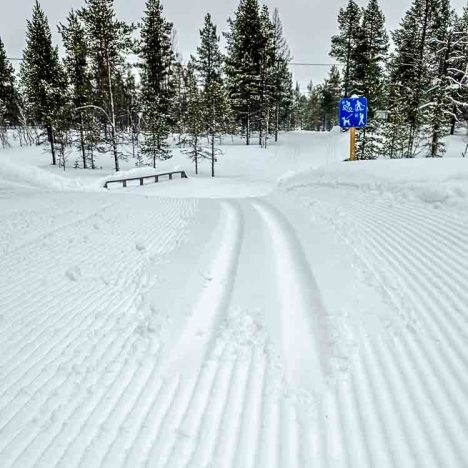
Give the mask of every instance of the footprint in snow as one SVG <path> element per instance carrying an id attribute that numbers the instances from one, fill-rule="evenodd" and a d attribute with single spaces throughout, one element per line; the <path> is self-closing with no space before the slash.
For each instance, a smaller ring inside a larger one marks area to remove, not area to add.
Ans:
<path id="1" fill-rule="evenodd" d="M 80 268 L 77 266 L 70 268 L 66 271 L 65 276 L 71 281 L 75 282 L 79 281 L 82 275 Z"/>

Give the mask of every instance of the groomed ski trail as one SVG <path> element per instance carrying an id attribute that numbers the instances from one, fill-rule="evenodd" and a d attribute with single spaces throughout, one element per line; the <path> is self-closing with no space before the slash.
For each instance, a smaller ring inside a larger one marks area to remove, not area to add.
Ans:
<path id="1" fill-rule="evenodd" d="M 6 249 L 2 262 L 14 268 L 1 270 L 0 369 L 0 459 L 2 467 L 190 467 L 254 468 L 259 467 L 465 467 L 468 463 L 465 440 L 468 430 L 466 395 L 468 391 L 467 327 L 468 229 L 464 220 L 410 203 L 400 206 L 346 189 L 304 187 L 290 192 L 287 199 L 198 200 L 141 198 L 138 211 L 130 209 L 135 201 L 120 200 L 128 210 L 128 219 L 123 219 L 116 203 L 96 212 L 86 212 L 17 244 L 22 249 Z M 336 337 L 310 250 L 286 206 L 303 204 L 299 211 L 351 252 L 354 268 L 362 270 L 385 299 L 393 315 L 380 317 L 383 332 L 375 333 L 360 316 L 353 331 L 356 344 L 345 370 L 335 368 L 333 347 Z M 43 271 L 56 283 L 56 297 L 42 295 Z M 182 281 L 177 289 L 167 288 L 175 280 Z M 92 242 L 93 232 L 105 234 Z M 84 247 L 88 254 L 78 261 Z"/>

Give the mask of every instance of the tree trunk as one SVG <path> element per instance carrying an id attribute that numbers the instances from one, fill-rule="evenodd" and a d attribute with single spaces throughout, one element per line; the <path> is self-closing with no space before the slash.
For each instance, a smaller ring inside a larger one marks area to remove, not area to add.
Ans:
<path id="1" fill-rule="evenodd" d="M 261 146 L 262 148 L 263 142 L 263 122 L 262 115 L 259 120 L 259 146 Z"/>
<path id="2" fill-rule="evenodd" d="M 52 165 L 56 166 L 56 156 L 55 147 L 54 134 L 52 124 L 48 124 L 47 126 L 47 130 L 48 138 L 51 148 L 52 160 Z"/>
<path id="3" fill-rule="evenodd" d="M 110 66 L 108 49 L 106 47 L 106 63 L 108 75 L 108 83 L 109 93 L 111 112 L 111 133 L 113 152 L 114 155 L 115 169 L 118 173 L 120 169 L 119 164 L 117 147 L 116 136 L 116 126 L 115 109 L 113 92 L 112 85 L 111 70 Z"/>
<path id="4" fill-rule="evenodd" d="M 246 145 L 250 145 L 250 111 L 249 109 L 247 116 L 247 120 L 246 135 Z"/>
<path id="5" fill-rule="evenodd" d="M 455 104 L 452 111 L 453 114 L 451 118 L 450 135 L 454 135 L 455 133 L 457 119 L 456 117 L 456 113 L 457 109 Z"/>
<path id="6" fill-rule="evenodd" d="M 426 2 L 426 6 L 421 41 L 421 45 L 419 51 L 419 65 L 416 84 L 416 93 L 414 107 L 415 114 L 412 122 L 410 122 L 410 133 L 407 156 L 411 158 L 414 157 L 415 149 L 415 144 L 416 134 L 419 130 L 419 109 L 421 97 L 421 87 L 423 67 L 424 52 L 425 50 L 428 27 L 429 16 L 430 2 Z"/>
<path id="7" fill-rule="evenodd" d="M 212 159 L 211 163 L 212 177 L 215 177 L 215 137 L 214 132 L 212 132 L 211 145 L 212 156 L 211 161 Z"/>
<path id="8" fill-rule="evenodd" d="M 80 112 L 80 146 L 82 155 L 83 165 L 83 169 L 87 169 L 87 164 L 85 146 L 84 137 L 83 120 L 83 116 L 81 110 Z"/>
<path id="9" fill-rule="evenodd" d="M 119 166 L 119 162 L 117 146 L 116 140 L 115 129 L 114 127 L 111 127 L 111 135 L 113 152 L 114 158 L 115 168 L 116 172 L 119 172 L 120 168 Z"/>
<path id="10" fill-rule="evenodd" d="M 195 172 L 197 176 L 198 174 L 198 146 L 197 148 L 198 140 L 196 136 L 194 141 L 195 143 Z"/>
<path id="11" fill-rule="evenodd" d="M 279 105 L 280 104 L 276 103 L 275 114 L 275 142 L 278 142 L 279 124 Z"/>

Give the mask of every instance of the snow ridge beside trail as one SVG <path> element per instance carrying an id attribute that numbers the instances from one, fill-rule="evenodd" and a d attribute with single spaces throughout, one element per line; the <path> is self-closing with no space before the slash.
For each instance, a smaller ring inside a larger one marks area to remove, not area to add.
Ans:
<path id="1" fill-rule="evenodd" d="M 421 202 L 437 206 L 446 206 L 464 210 L 468 205 L 468 159 L 405 159 L 398 160 L 359 161 L 325 165 L 312 172 L 307 172 L 295 176 L 291 176 L 279 181 L 280 188 L 289 191 L 304 188 L 309 186 L 328 187 L 347 190 L 352 189 L 366 193 L 371 192 L 380 197 L 392 197 L 403 202 Z"/>
<path id="2" fill-rule="evenodd" d="M 78 181 L 64 178 L 41 169 L 30 165 L 20 164 L 11 162 L 5 158 L 2 158 L 0 162 L 0 178 L 10 183 L 14 182 L 20 184 L 25 184 L 30 186 L 62 191 L 65 190 L 74 190 L 81 189 L 82 185 Z"/>

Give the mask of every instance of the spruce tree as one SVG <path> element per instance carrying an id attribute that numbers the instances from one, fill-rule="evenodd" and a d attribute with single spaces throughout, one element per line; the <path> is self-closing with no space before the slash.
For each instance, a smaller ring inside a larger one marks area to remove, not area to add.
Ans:
<path id="1" fill-rule="evenodd" d="M 381 109 L 385 102 L 385 94 L 384 90 L 387 56 L 389 45 L 389 41 L 387 33 L 385 29 L 385 18 L 378 4 L 378 0 L 370 0 L 367 6 L 364 10 L 362 23 L 357 39 L 356 50 L 353 55 L 354 62 L 354 70 L 355 90 L 357 94 L 365 96 L 368 100 L 369 112 L 369 119 L 373 118 L 376 110 Z"/>
<path id="2" fill-rule="evenodd" d="M 450 25 L 454 23 L 454 18 L 451 14 L 450 9 L 449 0 L 440 0 L 436 10 L 437 16 L 433 19 L 434 23 L 430 45 L 432 60 L 430 65 L 431 75 L 431 80 L 430 89 L 428 93 L 428 115 L 430 131 L 428 140 L 424 145 L 427 149 L 426 155 L 429 157 L 441 157 L 445 152 L 445 144 L 443 140 L 445 136 L 449 134 L 449 115 L 451 111 L 453 99 L 453 88 L 450 81 L 449 76 L 450 57 L 452 52 L 453 42 L 453 31 Z"/>
<path id="3" fill-rule="evenodd" d="M 186 133 L 181 140 L 179 145 L 188 146 L 182 150 L 195 164 L 195 173 L 198 174 L 199 170 L 200 159 L 208 157 L 207 153 L 202 146 L 202 138 L 206 131 L 206 125 L 204 111 L 204 104 L 202 96 L 202 92 L 198 89 L 197 80 L 190 65 L 186 75 L 186 109 L 183 118 Z"/>
<path id="4" fill-rule="evenodd" d="M 461 15 L 455 17 L 451 34 L 451 50 L 449 54 L 448 67 L 448 79 L 451 85 L 453 93 L 453 100 L 450 119 L 450 133 L 454 135 L 456 124 L 462 119 L 467 121 L 468 115 L 468 15 L 468 6 L 463 8 Z"/>
<path id="5" fill-rule="evenodd" d="M 357 137 L 356 154 L 357 159 L 375 159 L 381 150 L 382 139 L 379 127 L 381 123 L 376 118 L 376 111 L 384 108 L 386 99 L 385 92 L 385 75 L 389 42 L 387 33 L 385 29 L 385 18 L 376 0 L 370 0 L 363 13 L 362 25 L 359 32 L 356 49 L 353 55 L 354 67 L 355 93 L 366 97 L 368 102 L 368 127 L 358 131 Z"/>
<path id="6" fill-rule="evenodd" d="M 106 136 L 110 130 L 108 141 L 111 147 L 116 171 L 120 170 L 119 159 L 121 153 L 118 148 L 119 142 L 117 115 L 125 109 L 119 109 L 116 105 L 116 92 L 125 75 L 125 55 L 132 50 L 133 42 L 131 37 L 134 27 L 116 19 L 113 0 L 86 0 L 86 6 L 78 13 L 84 22 L 95 87 L 94 92 L 94 102 L 91 107 L 94 107 L 103 123 Z"/>
<path id="7" fill-rule="evenodd" d="M 122 92 L 123 106 L 125 110 L 123 121 L 125 125 L 128 136 L 127 140 L 130 141 L 132 148 L 132 154 L 133 160 L 137 158 L 139 144 L 140 128 L 141 125 L 139 112 L 140 112 L 139 88 L 136 78 L 130 67 L 129 67 L 122 83 Z"/>
<path id="8" fill-rule="evenodd" d="M 321 98 L 322 126 L 322 130 L 331 130 L 332 127 L 338 124 L 338 107 L 340 98 L 341 86 L 341 78 L 340 73 L 337 67 L 333 66 L 330 71 L 328 77 L 325 81 L 322 87 Z"/>
<path id="9" fill-rule="evenodd" d="M 208 122 L 208 133 L 210 142 L 211 172 L 211 176 L 215 178 L 215 164 L 218 156 L 223 153 L 216 145 L 217 140 L 221 141 L 223 135 L 231 131 L 233 127 L 233 122 L 232 111 L 227 92 L 223 84 L 218 81 L 212 81 L 205 92 L 203 93 L 205 114 L 205 122 Z"/>
<path id="10" fill-rule="evenodd" d="M 197 56 L 191 60 L 193 60 L 194 66 L 204 90 L 206 91 L 210 84 L 214 81 L 221 82 L 222 78 L 223 56 L 220 50 L 219 44 L 220 38 L 217 32 L 217 28 L 212 21 L 211 15 L 209 13 L 205 16 L 203 28 L 200 31 L 200 44 L 197 49 Z"/>
<path id="11" fill-rule="evenodd" d="M 270 131 L 270 117 L 272 106 L 273 108 L 276 93 L 275 90 L 276 81 L 275 70 L 276 53 L 275 44 L 275 29 L 273 24 L 270 19 L 268 8 L 264 5 L 261 10 L 260 19 L 261 23 L 260 38 L 259 43 L 261 48 L 260 67 L 260 73 L 258 77 L 259 111 L 259 115 L 258 119 L 259 125 L 259 145 L 265 148 L 267 147 L 267 142 Z"/>
<path id="12" fill-rule="evenodd" d="M 294 130 L 302 130 L 306 129 L 308 100 L 306 96 L 301 93 L 300 87 L 297 81 L 293 93 L 292 107 L 291 116 L 291 128 Z"/>
<path id="13" fill-rule="evenodd" d="M 427 148 L 427 140 L 431 139 L 429 154 L 434 155 L 441 152 L 441 146 L 439 119 L 438 113 L 447 111 L 445 102 L 439 102 L 441 78 L 440 74 L 443 69 L 444 53 L 440 53 L 440 45 L 447 39 L 447 29 L 449 10 L 447 0 L 415 0 L 403 19 L 399 29 L 392 34 L 396 48 L 391 83 L 390 83 L 393 102 L 390 109 L 392 121 L 399 119 L 406 128 L 401 128 L 402 133 L 408 132 L 403 157 L 415 157 L 422 142 Z"/>
<path id="14" fill-rule="evenodd" d="M 72 10 L 69 15 L 65 25 L 60 25 L 59 28 L 66 54 L 65 61 L 65 65 L 71 89 L 71 98 L 73 105 L 76 118 L 75 123 L 79 129 L 79 146 L 82 157 L 82 165 L 85 170 L 87 166 L 86 139 L 86 130 L 92 123 L 93 115 L 82 107 L 86 105 L 92 103 L 92 88 L 91 77 L 88 68 L 88 48 L 85 30 L 76 12 Z"/>
<path id="15" fill-rule="evenodd" d="M 185 131 L 185 121 L 184 117 L 187 110 L 187 82 L 188 80 L 186 67 L 183 66 L 178 56 L 173 65 L 173 72 L 174 96 L 172 102 L 172 107 L 171 118 L 173 122 L 173 129 L 176 133 L 180 145 Z"/>
<path id="16" fill-rule="evenodd" d="M 15 87 L 15 79 L 13 67 L 9 61 L 8 61 L 4 45 L 0 37 L 0 128 L 4 128 L 4 135 L 6 135 L 6 126 L 9 125 L 18 123 L 18 112 L 17 93 Z M 1 141 L 6 143 L 6 137 Z"/>
<path id="17" fill-rule="evenodd" d="M 278 141 L 278 133 L 281 128 L 287 127 L 287 123 L 292 101 L 292 76 L 288 66 L 291 59 L 291 55 L 283 33 L 283 29 L 278 10 L 274 9 L 272 24 L 274 31 L 274 61 L 273 78 L 274 82 L 272 99 L 274 107 L 274 123 L 275 141 Z"/>
<path id="18" fill-rule="evenodd" d="M 153 167 L 156 167 L 156 161 L 168 159 L 171 155 L 167 142 L 171 126 L 171 105 L 174 94 L 174 83 L 172 77 L 172 69 L 174 58 L 172 43 L 172 24 L 163 17 L 163 8 L 159 0 L 147 0 L 141 35 L 140 47 L 141 69 L 142 107 L 144 117 L 144 141 L 141 148 L 142 153 L 152 161 Z"/>
<path id="19" fill-rule="evenodd" d="M 257 123 L 260 111 L 259 81 L 263 52 L 262 46 L 264 41 L 262 33 L 262 24 L 259 5 L 257 0 L 241 0 L 236 13 L 234 20 L 229 20 L 230 31 L 224 34 L 227 40 L 226 73 L 229 96 L 238 122 L 242 127 L 246 136 L 246 144 L 249 145 L 253 125 Z"/>
<path id="20" fill-rule="evenodd" d="M 215 162 L 220 151 L 216 146 L 215 142 L 216 138 L 221 136 L 227 129 L 228 123 L 230 119 L 230 111 L 222 77 L 223 57 L 220 51 L 219 43 L 220 37 L 218 36 L 216 27 L 212 22 L 211 17 L 208 13 L 205 17 L 204 25 L 200 32 L 200 44 L 197 50 L 197 56 L 193 58 L 194 68 L 198 74 L 199 80 L 202 85 L 203 89 L 202 97 L 204 106 L 203 116 L 205 124 L 205 129 L 209 137 L 211 150 L 212 175 L 214 178 L 215 172 Z"/>
<path id="21" fill-rule="evenodd" d="M 45 128 L 52 155 L 52 164 L 56 166 L 55 135 L 55 126 L 61 118 L 60 113 L 64 106 L 64 99 L 66 99 L 66 78 L 58 56 L 58 49 L 52 45 L 52 37 L 46 16 L 36 0 L 33 10 L 32 20 L 27 22 L 26 45 L 23 55 L 23 62 L 21 68 L 21 82 L 26 103 L 26 111 L 35 124 Z"/>
<path id="22" fill-rule="evenodd" d="M 353 0 L 349 0 L 347 7 L 345 9 L 341 8 L 339 12 L 338 19 L 339 33 L 333 36 L 331 42 L 331 49 L 330 56 L 335 58 L 344 65 L 345 69 L 344 74 L 344 96 L 347 97 L 355 92 L 354 88 L 355 84 L 355 71 L 354 67 L 355 57 L 361 32 L 362 9 Z"/>

